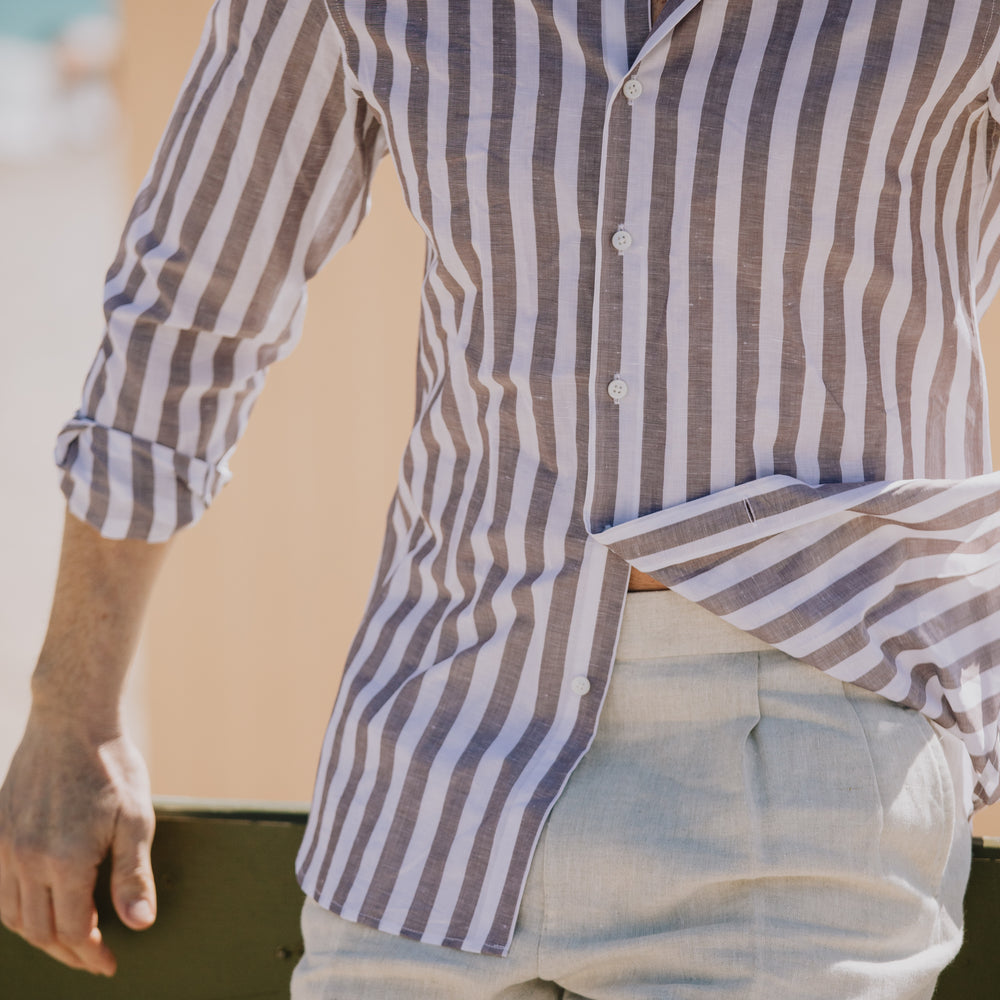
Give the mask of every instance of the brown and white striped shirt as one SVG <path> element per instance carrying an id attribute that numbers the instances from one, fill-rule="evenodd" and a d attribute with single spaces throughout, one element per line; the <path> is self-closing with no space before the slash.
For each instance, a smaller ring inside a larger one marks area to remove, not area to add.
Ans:
<path id="1" fill-rule="evenodd" d="M 375 163 L 388 150 L 428 243 L 419 344 L 417 413 L 389 516 L 385 546 L 331 722 L 298 872 L 306 891 L 343 916 L 407 936 L 491 954 L 507 950 L 529 861 L 547 812 L 592 739 L 609 678 L 630 563 L 767 641 L 824 670 L 921 710 L 964 740 L 977 769 L 980 802 L 1000 793 L 1000 476 L 989 473 L 985 386 L 976 323 L 997 285 L 1000 5 L 994 0 L 671 0 L 651 27 L 648 0 L 219 0 L 108 280 L 106 339 L 58 452 L 71 509 L 110 536 L 161 539 L 196 518 L 227 477 L 226 463 L 269 365 L 294 345 L 304 306 L 304 283 L 359 224 Z"/>

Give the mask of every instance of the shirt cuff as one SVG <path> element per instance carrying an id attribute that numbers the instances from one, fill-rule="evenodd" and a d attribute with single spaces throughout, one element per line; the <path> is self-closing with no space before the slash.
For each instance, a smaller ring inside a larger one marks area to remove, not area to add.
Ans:
<path id="1" fill-rule="evenodd" d="M 55 451 L 56 463 L 63 472 L 61 487 L 66 496 L 70 513 L 94 527 L 107 539 L 139 539 L 151 542 L 164 542 L 181 528 L 198 520 L 231 476 L 225 460 L 215 465 L 165 446 L 98 423 L 89 418 L 78 416 L 69 422 L 58 436 Z"/>

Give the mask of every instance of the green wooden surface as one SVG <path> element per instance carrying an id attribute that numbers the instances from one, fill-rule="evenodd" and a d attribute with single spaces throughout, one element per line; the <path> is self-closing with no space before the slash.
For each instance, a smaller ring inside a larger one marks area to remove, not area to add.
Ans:
<path id="1" fill-rule="evenodd" d="M 158 802 L 158 826 L 152 855 L 159 888 L 159 917 L 153 928 L 140 934 L 129 932 L 113 917 L 104 872 L 98 899 L 106 938 L 120 960 L 115 979 L 101 979 L 65 969 L 0 928 L 0 999 L 16 1000 L 287 1000 L 289 978 L 302 949 L 298 923 L 301 895 L 293 877 L 293 863 L 305 822 L 305 810 L 284 810 L 258 805 L 217 805 L 170 800 Z M 1000 925 L 1000 840 L 976 841 L 966 908 L 966 939 L 961 953 L 941 979 L 934 1000 L 999 1000 L 1000 969 L 994 949 Z"/>
<path id="2" fill-rule="evenodd" d="M 942 974 L 933 1000 L 998 1000 L 1000 996 L 1000 965 L 996 949 L 997 936 L 1000 931 L 1000 838 L 984 840 L 975 839 L 970 880 L 965 899 L 965 938 L 962 949 L 952 965 Z"/>

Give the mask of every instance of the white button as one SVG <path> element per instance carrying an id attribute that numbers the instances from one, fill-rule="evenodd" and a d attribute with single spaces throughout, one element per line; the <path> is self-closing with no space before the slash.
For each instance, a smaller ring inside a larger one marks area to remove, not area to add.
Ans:
<path id="1" fill-rule="evenodd" d="M 624 82 L 623 91 L 624 96 L 630 101 L 637 99 L 643 93 L 643 87 L 641 83 L 638 79 L 633 77 Z"/>
<path id="2" fill-rule="evenodd" d="M 583 696 L 590 692 L 591 686 L 590 682 L 586 676 L 577 676 L 571 682 L 571 688 L 574 693 L 580 696 Z"/>
<path id="3" fill-rule="evenodd" d="M 620 253 L 624 253 L 632 244 L 632 238 L 629 232 L 623 229 L 619 229 L 613 236 L 611 242 L 613 247 Z"/>
<path id="4" fill-rule="evenodd" d="M 610 397 L 617 402 L 625 398 L 628 392 L 628 386 L 626 382 L 619 377 L 615 377 L 607 386 L 607 391 Z"/>

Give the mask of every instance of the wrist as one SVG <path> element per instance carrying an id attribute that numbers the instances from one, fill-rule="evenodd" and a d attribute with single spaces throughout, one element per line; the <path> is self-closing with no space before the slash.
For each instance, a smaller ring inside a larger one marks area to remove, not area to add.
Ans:
<path id="1" fill-rule="evenodd" d="M 65 676 L 40 661 L 31 680 L 31 715 L 35 721 L 51 726 L 74 730 L 89 741 L 97 743 L 118 737 L 121 733 L 121 698 L 118 690 L 105 685 L 81 683 L 82 678 Z"/>

